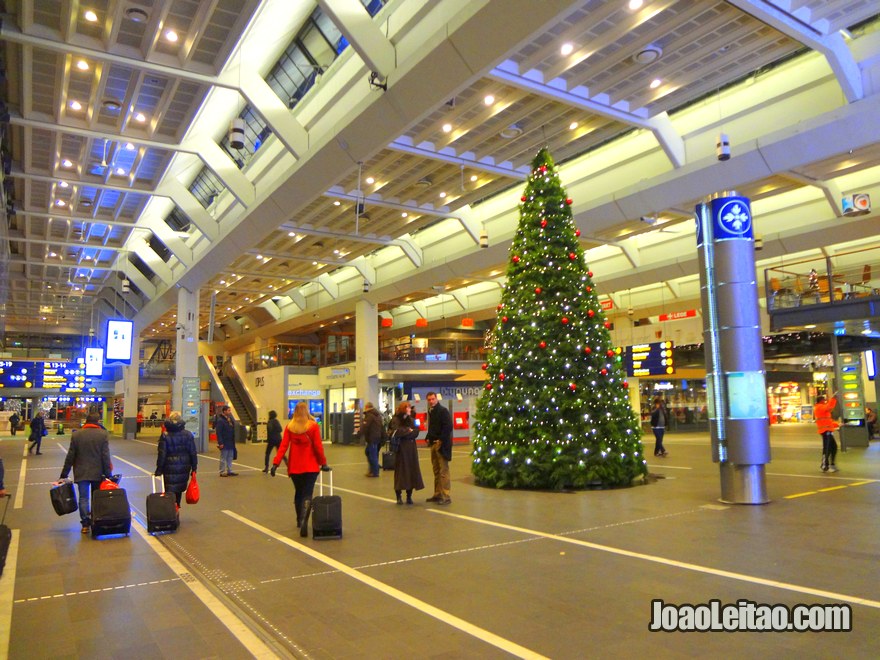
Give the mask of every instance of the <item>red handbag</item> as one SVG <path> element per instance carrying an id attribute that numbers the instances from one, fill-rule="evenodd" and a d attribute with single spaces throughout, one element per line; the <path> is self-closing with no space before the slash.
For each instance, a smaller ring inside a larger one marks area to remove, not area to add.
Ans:
<path id="1" fill-rule="evenodd" d="M 187 504 L 194 504 L 198 503 L 200 496 L 200 491 L 195 472 L 193 472 L 186 490 L 185 497 Z"/>

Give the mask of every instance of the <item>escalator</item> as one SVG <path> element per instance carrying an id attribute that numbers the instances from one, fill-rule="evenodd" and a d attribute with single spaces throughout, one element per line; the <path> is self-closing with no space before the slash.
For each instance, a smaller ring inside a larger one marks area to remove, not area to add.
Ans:
<path id="1" fill-rule="evenodd" d="M 243 433 L 244 437 L 252 441 L 256 439 L 256 407 L 244 387 L 231 361 L 226 361 L 218 372 L 218 377 L 226 396 L 227 401 L 232 408 L 235 417 L 245 429 Z M 240 439 L 237 432 L 236 442 Z"/>

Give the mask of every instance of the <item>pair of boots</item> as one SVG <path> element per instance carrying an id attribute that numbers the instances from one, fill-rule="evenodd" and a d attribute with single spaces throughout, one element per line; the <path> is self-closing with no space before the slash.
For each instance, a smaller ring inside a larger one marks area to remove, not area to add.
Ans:
<path id="1" fill-rule="evenodd" d="M 301 505 L 295 504 L 297 519 L 297 527 L 299 528 L 301 537 L 308 537 L 308 521 L 311 511 L 311 500 L 305 500 Z"/>
<path id="2" fill-rule="evenodd" d="M 403 504 L 402 497 L 402 491 L 395 491 L 396 495 L 396 502 L 399 506 Z M 406 491 L 407 497 L 406 504 L 411 505 L 413 504 L 412 495 L 412 489 Z"/>

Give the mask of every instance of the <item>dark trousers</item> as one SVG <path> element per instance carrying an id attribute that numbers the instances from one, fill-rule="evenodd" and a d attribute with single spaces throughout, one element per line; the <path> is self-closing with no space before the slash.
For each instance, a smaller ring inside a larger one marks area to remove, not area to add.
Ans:
<path id="1" fill-rule="evenodd" d="M 655 437 L 655 442 L 654 455 L 657 456 L 665 453 L 665 449 L 663 445 L 663 439 L 665 432 L 665 427 L 652 427 L 653 432 Z"/>
<path id="2" fill-rule="evenodd" d="M 312 500 L 314 488 L 318 475 L 317 471 L 308 473 L 300 473 L 290 475 L 292 481 L 295 489 L 294 502 L 297 517 L 298 527 L 305 511 L 305 502 Z"/>
<path id="3" fill-rule="evenodd" d="M 368 442 L 365 448 L 365 452 L 368 462 L 369 472 L 371 475 L 378 476 L 380 472 L 379 457 L 379 443 L 372 443 Z"/>
<path id="4" fill-rule="evenodd" d="M 28 450 L 29 454 L 36 446 L 36 453 L 40 453 L 42 439 L 42 435 L 40 435 L 35 437 L 31 436 L 30 438 L 31 444 Z"/>
<path id="5" fill-rule="evenodd" d="M 279 445 L 267 443 L 265 454 L 265 468 L 268 469 L 269 467 L 269 463 L 273 453 L 280 447 L 280 443 Z M 283 458 L 286 466 L 287 463 L 286 454 Z"/>
<path id="6" fill-rule="evenodd" d="M 834 466 L 837 450 L 837 445 L 833 432 L 827 431 L 822 434 L 823 447 L 822 454 L 822 468 L 824 469 L 830 466 Z"/>

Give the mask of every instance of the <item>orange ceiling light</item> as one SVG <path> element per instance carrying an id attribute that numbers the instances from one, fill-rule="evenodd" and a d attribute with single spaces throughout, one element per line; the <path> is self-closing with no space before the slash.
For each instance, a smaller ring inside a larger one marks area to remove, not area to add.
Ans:
<path id="1" fill-rule="evenodd" d="M 424 318 L 418 318 L 415 322 L 415 326 L 421 328 L 426 328 L 428 325 L 428 320 Z"/>

